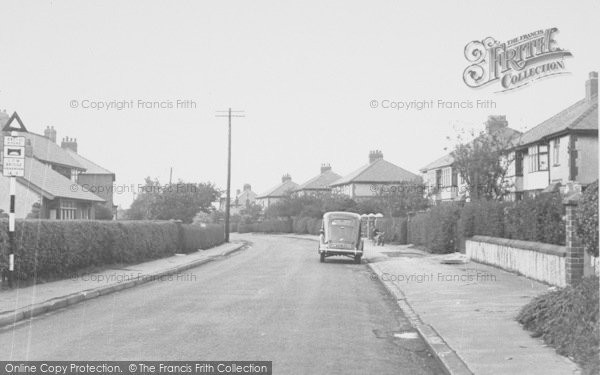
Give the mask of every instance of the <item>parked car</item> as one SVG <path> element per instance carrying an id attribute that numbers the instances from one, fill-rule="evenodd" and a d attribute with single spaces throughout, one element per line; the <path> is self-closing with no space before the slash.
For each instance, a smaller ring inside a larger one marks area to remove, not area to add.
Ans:
<path id="1" fill-rule="evenodd" d="M 361 234 L 361 220 L 360 215 L 354 213 L 344 212 L 329 212 L 324 214 L 320 237 L 318 252 L 320 255 L 320 262 L 324 262 L 327 257 L 336 256 L 346 256 L 354 259 L 355 263 L 360 263 L 363 254 L 364 244 Z"/>

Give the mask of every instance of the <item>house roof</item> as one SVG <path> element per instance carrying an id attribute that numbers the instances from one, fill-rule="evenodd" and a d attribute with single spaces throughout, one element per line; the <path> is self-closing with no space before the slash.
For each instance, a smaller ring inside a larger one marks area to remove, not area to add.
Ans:
<path id="1" fill-rule="evenodd" d="M 45 162 L 60 165 L 82 170 L 86 168 L 79 163 L 64 149 L 51 140 L 39 134 L 28 132 L 21 132 L 19 135 L 23 136 L 30 140 L 32 147 L 34 157 Z"/>
<path id="2" fill-rule="evenodd" d="M 105 202 L 104 200 L 92 193 L 85 191 L 78 185 L 62 175 L 55 171 L 49 166 L 42 163 L 34 158 L 25 157 L 25 176 L 17 178 L 17 181 L 30 189 L 39 191 L 45 197 L 51 199 L 58 197 L 65 198 L 98 202 Z"/>
<path id="3" fill-rule="evenodd" d="M 257 198 L 280 197 L 284 197 L 287 193 L 291 191 L 296 190 L 299 185 L 291 180 L 286 180 L 286 181 L 270 189 L 266 192 L 256 197 Z"/>
<path id="4" fill-rule="evenodd" d="M 323 190 L 328 189 L 331 184 L 332 183 L 340 179 L 342 176 L 336 173 L 331 170 L 328 170 L 316 176 L 301 185 L 296 189 L 297 191 L 304 190 Z"/>
<path id="5" fill-rule="evenodd" d="M 379 159 L 362 167 L 351 173 L 331 183 L 331 186 L 337 186 L 351 183 L 368 182 L 394 182 L 413 181 L 419 179 L 419 176 L 383 159 Z"/>
<path id="6" fill-rule="evenodd" d="M 492 133 L 496 136 L 507 142 L 507 146 L 511 147 L 519 143 L 519 137 L 523 134 L 516 130 L 509 127 L 503 127 Z M 436 169 L 452 165 L 455 160 L 451 152 L 439 158 L 427 165 L 421 168 L 420 171 L 424 173 L 429 170 Z M 486 134 L 484 134 L 469 143 L 475 142 L 478 139 L 483 136 L 489 136 Z"/>
<path id="7" fill-rule="evenodd" d="M 589 100 L 584 98 L 539 124 L 522 135 L 519 141 L 519 146 L 524 146 L 538 141 L 546 137 L 569 130 L 598 130 L 598 97 L 597 95 Z"/>
<path id="8" fill-rule="evenodd" d="M 71 150 L 67 149 L 63 149 L 66 153 L 85 169 L 85 174 L 114 174 L 114 173 L 96 164 L 75 152 Z"/>

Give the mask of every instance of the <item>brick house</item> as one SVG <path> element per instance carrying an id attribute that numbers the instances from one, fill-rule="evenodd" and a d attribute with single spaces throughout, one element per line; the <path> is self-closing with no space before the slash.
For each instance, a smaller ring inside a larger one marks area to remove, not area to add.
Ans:
<path id="1" fill-rule="evenodd" d="M 342 176 L 332 171 L 331 164 L 321 164 L 320 174 L 310 179 L 298 187 L 294 192 L 295 196 L 319 195 L 331 193 L 331 189 L 330 185 L 334 182 L 340 179 Z"/>
<path id="2" fill-rule="evenodd" d="M 78 184 L 80 175 L 84 175 L 88 172 L 89 164 L 84 165 L 67 149 L 72 147 L 76 150 L 76 140 L 66 138 L 61 146 L 56 144 L 56 131 L 52 128 L 47 128 L 44 136 L 28 131 L 24 126 L 19 116 L 15 113 L 9 118 L 5 111 L 0 113 L 0 126 L 2 126 L 2 136 L 9 135 L 11 130 L 18 129 L 19 136 L 25 137 L 25 177 L 17 177 L 15 214 L 17 218 L 24 218 L 31 212 L 34 204 L 39 205 L 40 217 L 46 219 L 70 220 L 77 219 L 95 219 L 95 204 L 112 204 L 112 189 L 110 189 L 110 199 L 104 199 Z M 9 178 L 0 175 L 0 198 L 0 208 L 8 213 L 9 205 Z M 114 180 L 114 174 L 111 174 L 109 187 Z"/>
<path id="3" fill-rule="evenodd" d="M 421 184 L 421 179 L 419 176 L 383 159 L 383 153 L 379 150 L 369 152 L 369 162 L 353 172 L 331 183 L 332 193 L 346 195 L 353 199 L 369 198 L 377 196 L 383 190 L 387 187 L 409 184 Z"/>
<path id="4" fill-rule="evenodd" d="M 297 183 L 293 182 L 291 177 L 288 173 L 282 176 L 281 183 L 256 197 L 256 202 L 261 205 L 265 209 L 271 205 L 289 196 L 294 191 L 300 186 Z"/>

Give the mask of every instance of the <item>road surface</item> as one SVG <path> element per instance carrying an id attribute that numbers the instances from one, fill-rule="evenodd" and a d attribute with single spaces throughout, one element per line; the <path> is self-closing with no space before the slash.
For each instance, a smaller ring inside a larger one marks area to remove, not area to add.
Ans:
<path id="1" fill-rule="evenodd" d="M 200 266 L 181 275 L 179 280 L 153 282 L 91 300 L 20 323 L 14 328 L 0 329 L 0 359 L 12 360 L 273 360 L 273 374 L 435 374 L 443 373 L 420 338 L 396 338 L 394 334 L 414 331 L 378 281 L 371 280 L 366 264 L 356 265 L 349 259 L 328 258 L 326 263 L 321 264 L 313 241 L 276 236 L 247 235 L 239 236 L 252 242 L 251 247 L 227 258 Z"/>

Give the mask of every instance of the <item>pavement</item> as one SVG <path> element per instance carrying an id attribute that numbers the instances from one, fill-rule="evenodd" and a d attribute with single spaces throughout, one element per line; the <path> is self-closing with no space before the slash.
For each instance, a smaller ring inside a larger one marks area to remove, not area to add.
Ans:
<path id="1" fill-rule="evenodd" d="M 188 254 L 178 254 L 174 256 L 128 266 L 117 269 L 105 269 L 101 271 L 82 275 L 74 275 L 67 279 L 44 283 L 20 288 L 0 290 L 0 327 L 14 324 L 22 320 L 58 309 L 93 298 L 152 281 L 177 278 L 180 273 L 189 268 L 203 264 L 227 255 L 242 248 L 245 244 L 241 242 L 233 242 L 205 250 L 201 250 Z"/>
<path id="2" fill-rule="evenodd" d="M 354 264 L 351 259 L 331 258 L 320 264 L 314 241 L 266 235 L 234 234 L 232 240 L 250 242 L 249 247 L 225 258 L 188 269 L 186 278 L 151 282 L 89 300 L 0 329 L 0 358 L 7 360 L 175 360 L 273 360 L 273 374 L 444 374 L 443 370 L 393 299 L 381 284 L 370 279 L 371 271 L 363 264 Z"/>
<path id="3" fill-rule="evenodd" d="M 574 362 L 556 353 L 554 349 L 545 345 L 541 339 L 531 337 L 515 319 L 521 308 L 533 298 L 548 291 L 549 286 L 501 269 L 469 261 L 460 254 L 444 255 L 435 255 L 413 248 L 409 245 L 376 247 L 368 242 L 365 247 L 365 259 L 373 272 L 373 278 L 381 281 L 395 298 L 402 310 L 409 318 L 449 374 L 545 374 L 579 374 L 580 370 Z"/>

